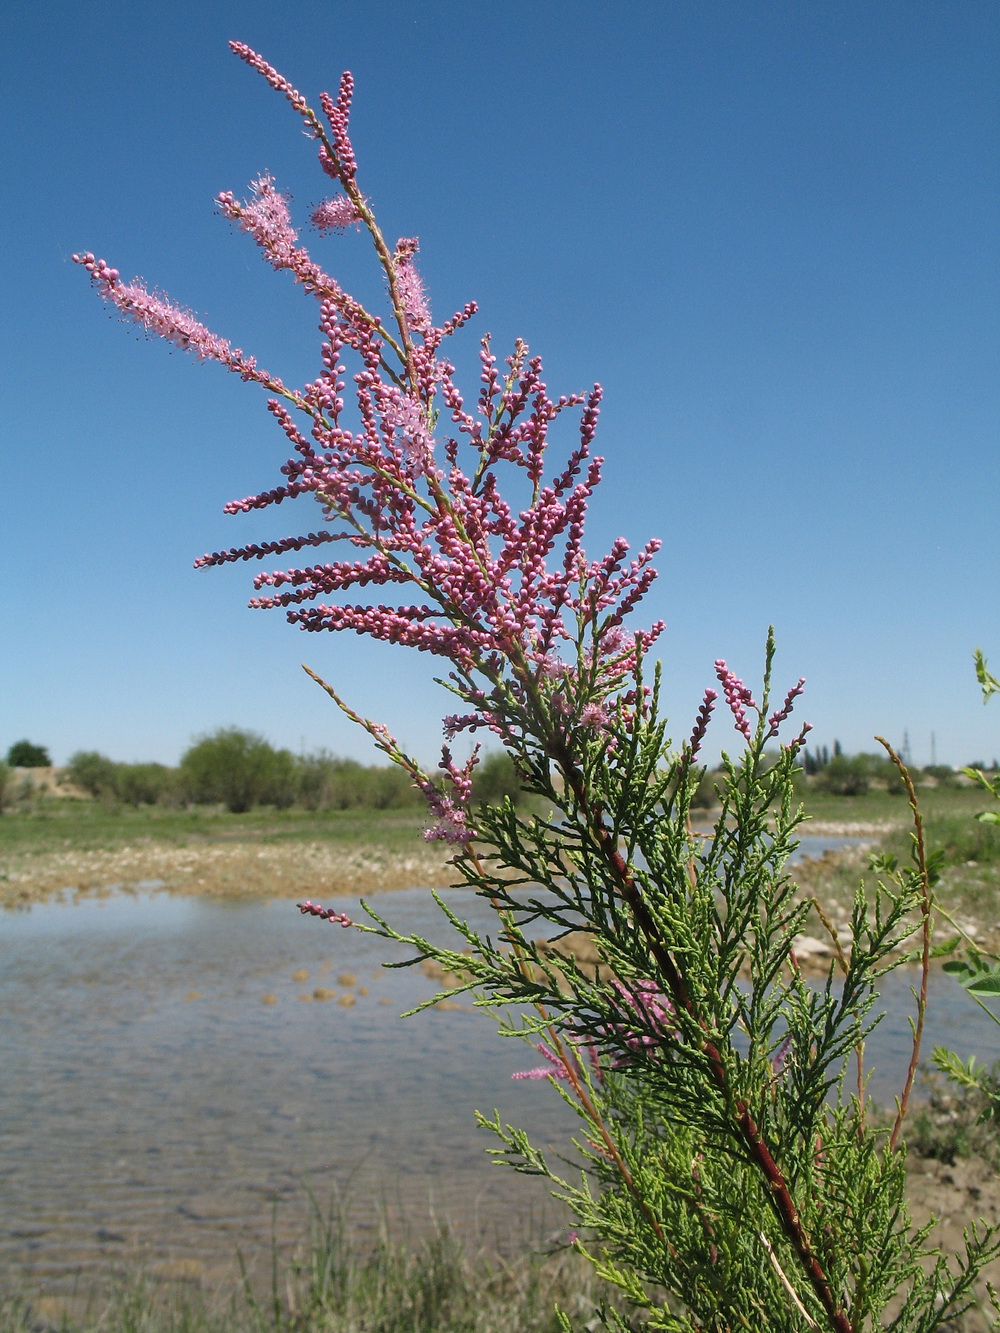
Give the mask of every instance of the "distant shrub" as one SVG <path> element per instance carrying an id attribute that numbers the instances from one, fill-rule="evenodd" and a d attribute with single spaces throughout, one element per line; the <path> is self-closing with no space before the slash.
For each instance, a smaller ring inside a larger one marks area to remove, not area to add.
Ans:
<path id="1" fill-rule="evenodd" d="M 837 746 L 834 754 L 820 770 L 814 780 L 814 790 L 845 796 L 859 796 L 867 793 L 874 782 L 892 794 L 901 794 L 904 790 L 901 779 L 893 764 L 881 755 L 865 753 L 846 755 Z"/>
<path id="2" fill-rule="evenodd" d="M 368 777 L 366 788 L 367 799 L 366 804 L 375 809 L 390 809 L 401 808 L 411 804 L 424 808 L 423 798 L 414 789 L 408 775 L 395 766 L 372 766 L 366 770 Z"/>
<path id="3" fill-rule="evenodd" d="M 51 767 L 51 759 L 47 749 L 24 739 L 12 744 L 7 753 L 6 762 L 9 767 L 20 768 Z"/>
<path id="4" fill-rule="evenodd" d="M 326 752 L 322 751 L 311 755 L 299 757 L 296 762 L 297 773 L 296 778 L 298 803 L 307 809 L 314 810 L 330 808 L 332 803 L 333 771 L 337 760 Z"/>
<path id="5" fill-rule="evenodd" d="M 119 800 L 132 806 L 168 804 L 177 796 L 179 785 L 177 772 L 158 762 L 114 765 L 114 793 Z"/>
<path id="6" fill-rule="evenodd" d="M 110 797 L 116 795 L 116 772 L 118 765 L 108 757 L 96 751 L 78 751 L 71 756 L 67 768 L 68 776 L 75 785 L 95 798 Z"/>
<path id="7" fill-rule="evenodd" d="M 244 813 L 259 805 L 270 805 L 285 808 L 293 804 L 297 794 L 296 760 L 288 750 L 276 750 L 259 734 L 229 727 L 198 739 L 183 755 L 180 765 L 180 786 L 188 799 L 201 803 L 222 803 L 233 813 Z"/>
<path id="8" fill-rule="evenodd" d="M 13 775 L 10 766 L 4 762 L 0 761 L 0 814 L 2 814 L 8 807 L 12 794 L 12 781 Z"/>
<path id="9" fill-rule="evenodd" d="M 870 786 L 870 773 L 866 764 L 861 760 L 861 756 L 848 757 L 843 755 L 835 755 L 818 775 L 815 784 L 817 790 L 844 796 L 854 796 L 867 794 Z"/>
<path id="10" fill-rule="evenodd" d="M 712 771 L 706 770 L 701 776 L 698 785 L 691 802 L 692 808 L 700 810 L 707 810 L 716 808 L 721 804 L 718 791 L 725 789 L 726 775 L 724 771 Z"/>
<path id="11" fill-rule="evenodd" d="M 397 808 L 423 803 L 405 774 L 395 766 L 364 766 L 354 759 L 340 758 L 323 751 L 296 759 L 297 785 L 297 801 L 306 808 L 317 810 L 344 810 L 362 807 L 377 809 Z"/>
<path id="12" fill-rule="evenodd" d="M 505 750 L 485 755 L 473 772 L 473 801 L 491 805 L 498 805 L 507 797 L 515 807 L 523 800 L 524 794 L 521 782 L 511 757 Z"/>

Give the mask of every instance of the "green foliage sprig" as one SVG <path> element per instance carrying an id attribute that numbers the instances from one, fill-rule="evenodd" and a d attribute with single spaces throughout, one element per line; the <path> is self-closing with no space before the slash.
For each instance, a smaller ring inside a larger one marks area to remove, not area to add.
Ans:
<path id="1" fill-rule="evenodd" d="M 785 749 L 773 766 L 764 758 L 761 727 L 739 759 L 726 757 L 721 809 L 709 837 L 694 834 L 689 816 L 701 771 L 670 746 L 658 714 L 658 672 L 647 711 L 628 728 L 613 729 L 611 757 L 592 749 L 575 769 L 553 770 L 519 756 L 526 788 L 556 810 L 551 820 L 519 813 L 509 802 L 477 814 L 478 843 L 455 860 L 465 882 L 494 906 L 500 927 L 497 938 L 473 930 L 454 909 L 441 905 L 458 938 L 450 949 L 421 936 L 399 934 L 371 907 L 372 930 L 411 947 L 411 963 L 430 958 L 461 980 L 446 996 L 469 990 L 482 1007 L 500 1008 L 502 1032 L 540 1046 L 547 1076 L 579 1118 L 575 1163 L 553 1159 L 495 1113 L 478 1118 L 500 1140 L 494 1155 L 520 1171 L 545 1177 L 574 1214 L 580 1250 L 592 1256 L 596 1272 L 645 1312 L 648 1328 L 694 1331 L 745 1328 L 858 1330 L 876 1325 L 903 1291 L 907 1298 L 889 1326 L 902 1330 L 939 1328 L 969 1304 L 975 1274 L 1000 1245 L 994 1230 L 970 1227 L 966 1260 L 953 1270 L 938 1256 L 926 1270 L 926 1233 L 908 1223 L 900 1132 L 919 1051 L 925 989 L 920 1003 L 911 1066 L 891 1131 L 872 1126 L 863 1076 L 863 1042 L 877 1023 L 878 981 L 903 958 L 916 928 L 926 976 L 934 866 L 919 843 L 912 869 L 888 861 L 869 901 L 859 888 L 842 957 L 817 984 L 805 979 L 793 947 L 811 906 L 797 901 L 785 867 L 803 814 L 793 800 L 794 755 Z M 600 962 L 593 973 L 544 944 L 583 930 L 594 938 Z M 769 643 L 762 709 L 766 711 L 773 645 Z M 607 1311 L 607 1328 L 623 1327 L 617 1314 Z"/>
<path id="2" fill-rule="evenodd" d="M 945 945 L 949 956 L 943 966 L 994 1022 L 1000 1024 L 1000 1015 L 985 1002 L 1000 999 L 1000 957 L 980 948 L 962 929 Z M 980 1123 L 988 1121 L 1000 1122 L 1000 1083 L 994 1071 L 986 1069 L 972 1056 L 966 1064 L 951 1051 L 939 1046 L 931 1053 L 934 1064 L 953 1082 L 964 1089 L 975 1091 L 983 1097 L 985 1104 L 979 1119 Z M 974 655 L 976 673 L 985 705 L 993 694 L 1000 692 L 1000 682 L 989 672 L 983 652 L 977 648 Z M 964 771 L 1000 804 L 1000 774 L 991 778 L 979 770 L 967 767 Z M 982 823 L 1000 826 L 1000 810 L 988 809 L 975 816 Z"/>

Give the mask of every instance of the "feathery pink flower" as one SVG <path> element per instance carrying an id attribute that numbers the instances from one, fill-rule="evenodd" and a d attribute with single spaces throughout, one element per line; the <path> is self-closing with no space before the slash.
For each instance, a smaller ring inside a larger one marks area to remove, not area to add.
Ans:
<path id="1" fill-rule="evenodd" d="M 102 298 L 117 307 L 123 317 L 141 325 L 150 335 L 160 337 L 178 347 L 192 352 L 201 360 L 212 359 L 227 363 L 232 360 L 232 348 L 227 340 L 214 334 L 196 319 L 192 312 L 169 301 L 164 295 L 147 290 L 137 278 L 128 285 L 122 282 L 118 271 L 89 252 L 72 256 L 73 260 L 85 268 Z"/>
<path id="2" fill-rule="evenodd" d="M 646 1030 L 636 1031 L 624 1025 L 616 1029 L 628 1048 L 634 1052 L 659 1048 L 664 1037 L 668 1036 L 674 1027 L 672 1002 L 664 995 L 652 980 L 642 979 L 626 984 L 616 980 L 613 985 L 625 1002 L 644 1023 Z"/>
<path id="3" fill-rule="evenodd" d="M 275 268 L 287 268 L 293 264 L 298 244 L 298 236 L 292 224 L 287 198 L 276 189 L 274 179 L 268 174 L 264 174 L 250 184 L 252 199 L 237 205 L 231 192 L 224 192 L 217 196 L 217 201 L 225 214 L 237 223 L 241 229 L 252 236 Z"/>
<path id="4" fill-rule="evenodd" d="M 399 238 L 393 258 L 396 280 L 409 327 L 414 331 L 427 334 L 432 326 L 428 301 L 422 281 L 413 262 L 413 258 L 418 248 L 417 238 Z"/>
<path id="5" fill-rule="evenodd" d="M 552 1078 L 562 1081 L 567 1081 L 571 1075 L 564 1059 L 550 1051 L 544 1043 L 537 1043 L 536 1048 L 546 1061 L 546 1065 L 528 1070 L 515 1072 L 511 1076 L 513 1080 L 538 1080 Z"/>
<path id="6" fill-rule="evenodd" d="M 320 232 L 341 231 L 352 225 L 360 225 L 362 220 L 353 202 L 344 194 L 323 202 L 315 207 L 311 215 L 311 221 Z"/>

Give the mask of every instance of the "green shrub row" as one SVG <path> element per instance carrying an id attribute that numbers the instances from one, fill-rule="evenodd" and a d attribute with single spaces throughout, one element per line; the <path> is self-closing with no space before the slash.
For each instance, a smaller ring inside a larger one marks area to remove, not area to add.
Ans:
<path id="1" fill-rule="evenodd" d="M 197 739 L 184 754 L 177 769 L 155 763 L 121 764 L 96 751 L 79 751 L 71 757 L 67 773 L 73 784 L 96 799 L 134 806 L 198 804 L 223 805 L 233 813 L 244 813 L 261 806 L 322 810 L 422 808 L 423 800 L 412 786 L 407 775 L 396 766 L 369 766 L 322 751 L 300 756 L 273 746 L 259 734 L 229 727 Z M 475 798 L 494 804 L 506 796 L 516 801 L 520 796 L 520 787 L 511 760 L 503 753 L 485 756 L 476 771 Z"/>

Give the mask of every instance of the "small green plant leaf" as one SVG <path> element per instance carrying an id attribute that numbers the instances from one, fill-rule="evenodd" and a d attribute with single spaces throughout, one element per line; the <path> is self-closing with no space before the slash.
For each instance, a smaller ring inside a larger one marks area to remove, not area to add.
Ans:
<path id="1" fill-rule="evenodd" d="M 945 972 L 955 977 L 965 984 L 964 978 L 974 979 L 978 971 L 963 959 L 955 959 L 946 962 L 942 965 Z"/>
<path id="2" fill-rule="evenodd" d="M 962 937 L 957 934 L 931 947 L 931 957 L 943 957 L 954 953 L 962 942 Z"/>
<path id="3" fill-rule="evenodd" d="M 965 987 L 970 993 L 980 995 L 1000 995 L 1000 966 L 996 966 L 985 973 L 976 975 L 972 980 L 964 983 Z"/>

